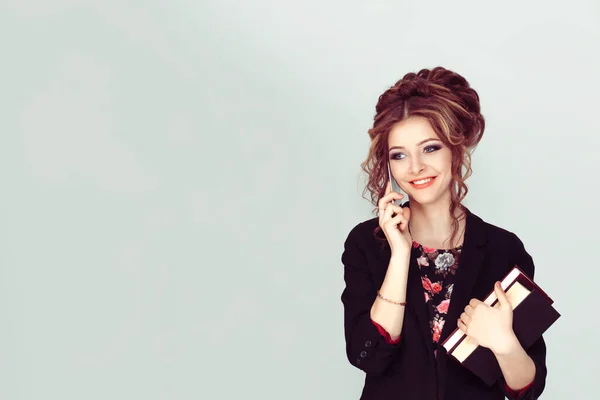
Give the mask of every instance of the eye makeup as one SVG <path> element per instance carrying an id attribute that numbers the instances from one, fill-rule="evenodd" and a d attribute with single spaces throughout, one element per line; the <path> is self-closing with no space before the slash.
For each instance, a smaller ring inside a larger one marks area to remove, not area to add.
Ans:
<path id="1" fill-rule="evenodd" d="M 427 146 L 424 148 L 424 152 L 429 153 L 439 150 L 443 147 L 442 146 L 438 144 L 434 144 L 436 145 L 431 145 Z"/>
<path id="2" fill-rule="evenodd" d="M 431 144 L 433 145 L 428 145 L 423 148 L 423 153 L 432 153 L 441 149 L 443 145 L 439 144 Z M 395 151 L 390 154 L 389 159 L 392 160 L 401 160 L 405 158 L 406 158 L 406 154 L 403 153 L 399 151 Z"/>

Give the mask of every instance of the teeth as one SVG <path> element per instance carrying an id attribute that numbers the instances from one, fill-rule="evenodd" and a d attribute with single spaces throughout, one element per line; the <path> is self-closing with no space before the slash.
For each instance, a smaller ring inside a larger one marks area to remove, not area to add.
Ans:
<path id="1" fill-rule="evenodd" d="M 428 178 L 420 180 L 417 181 L 413 181 L 413 183 L 419 185 L 424 184 L 432 180 L 430 179 L 432 178 Z"/>

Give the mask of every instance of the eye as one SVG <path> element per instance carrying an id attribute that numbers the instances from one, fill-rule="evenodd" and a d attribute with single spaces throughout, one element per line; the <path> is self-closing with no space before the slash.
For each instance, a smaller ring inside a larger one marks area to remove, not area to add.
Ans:
<path id="1" fill-rule="evenodd" d="M 391 160 L 400 160 L 406 157 L 405 154 L 401 153 L 393 153 L 390 157 Z"/>
<path id="2" fill-rule="evenodd" d="M 435 144 L 437 145 L 431 145 L 424 148 L 424 152 L 427 153 L 431 153 L 441 149 L 441 145 Z"/>

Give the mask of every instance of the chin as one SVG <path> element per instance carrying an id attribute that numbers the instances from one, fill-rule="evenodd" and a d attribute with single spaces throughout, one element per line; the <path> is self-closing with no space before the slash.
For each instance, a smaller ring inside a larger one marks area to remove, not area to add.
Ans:
<path id="1" fill-rule="evenodd" d="M 428 205 L 439 204 L 442 200 L 444 198 L 443 194 L 437 193 L 419 193 L 415 194 L 410 194 L 409 196 L 411 203 L 416 203 L 420 205 Z"/>
<path id="2" fill-rule="evenodd" d="M 436 198 L 431 198 L 424 196 L 412 196 L 414 197 L 410 197 L 410 202 L 414 204 L 425 205 L 429 205 L 434 204 L 440 199 Z"/>

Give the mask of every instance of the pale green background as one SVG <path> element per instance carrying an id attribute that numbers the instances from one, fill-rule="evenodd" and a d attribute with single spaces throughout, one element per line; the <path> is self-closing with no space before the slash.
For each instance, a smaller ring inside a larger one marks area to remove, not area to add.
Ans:
<path id="1" fill-rule="evenodd" d="M 361 198 L 362 179 L 358 168 L 368 149 L 367 133 L 379 94 L 407 72 L 440 64 L 464 74 L 480 93 L 488 127 L 475 157 L 467 205 L 484 219 L 518 233 L 537 263 L 537 280 L 552 295 L 563 318 L 547 333 L 549 374 L 545 399 L 582 399 L 597 395 L 598 287 L 598 106 L 600 102 L 600 6 L 598 1 L 303 1 L 0 1 L 0 175 L 2 183 L 0 225 L 0 400 L 214 399 L 358 399 L 364 374 L 350 366 L 345 357 L 342 329 L 342 244 L 350 228 L 371 216 L 369 203 Z"/>

